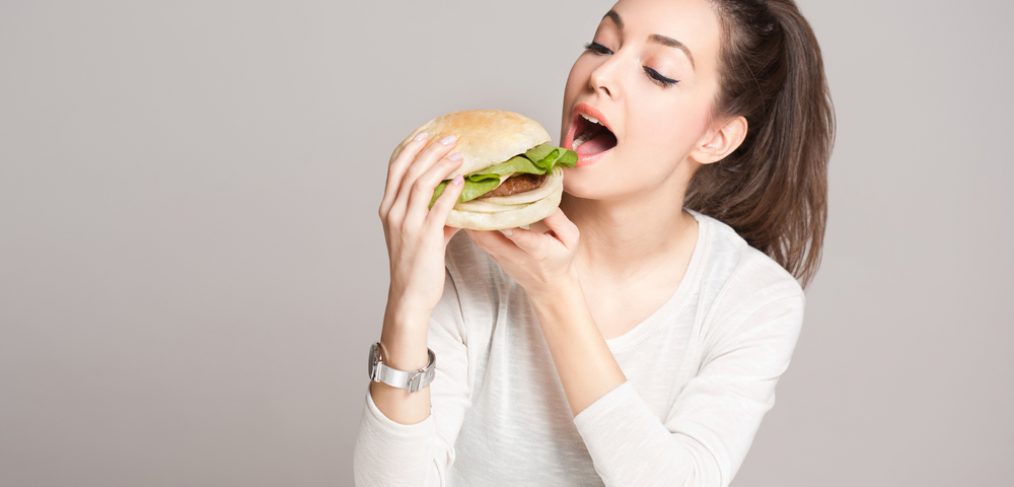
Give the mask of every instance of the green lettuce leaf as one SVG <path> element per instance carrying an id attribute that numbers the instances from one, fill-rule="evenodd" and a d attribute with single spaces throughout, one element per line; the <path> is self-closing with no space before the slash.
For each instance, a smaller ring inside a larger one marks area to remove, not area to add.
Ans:
<path id="1" fill-rule="evenodd" d="M 516 173 L 524 173 L 540 175 L 549 174 L 556 165 L 574 167 L 578 158 L 576 151 L 555 146 L 549 143 L 543 143 L 505 161 L 464 176 L 464 186 L 456 202 L 463 202 L 478 198 L 496 188 L 502 175 Z M 430 208 L 440 196 L 450 180 L 443 180 L 435 189 L 429 205 Z"/>

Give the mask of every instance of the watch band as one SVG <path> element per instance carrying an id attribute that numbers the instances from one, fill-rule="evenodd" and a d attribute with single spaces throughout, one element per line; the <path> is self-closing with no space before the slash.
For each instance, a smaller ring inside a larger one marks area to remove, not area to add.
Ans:
<path id="1" fill-rule="evenodd" d="M 381 352 L 382 345 L 379 341 L 371 345 L 368 371 L 371 381 L 382 382 L 396 388 L 406 389 L 410 392 L 416 392 L 431 383 L 435 375 L 435 354 L 431 349 L 427 348 L 428 360 L 427 366 L 416 370 L 406 371 L 393 368 L 385 364 Z"/>

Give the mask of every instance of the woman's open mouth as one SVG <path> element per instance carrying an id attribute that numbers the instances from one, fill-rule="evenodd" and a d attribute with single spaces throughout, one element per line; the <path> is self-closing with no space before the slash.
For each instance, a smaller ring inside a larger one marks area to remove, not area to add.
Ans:
<path id="1" fill-rule="evenodd" d="M 578 166 L 583 160 L 589 161 L 596 156 L 611 149 L 617 145 L 618 141 L 615 135 L 603 124 L 593 117 L 579 112 L 575 117 L 574 123 L 575 127 L 571 147 L 579 156 Z"/>

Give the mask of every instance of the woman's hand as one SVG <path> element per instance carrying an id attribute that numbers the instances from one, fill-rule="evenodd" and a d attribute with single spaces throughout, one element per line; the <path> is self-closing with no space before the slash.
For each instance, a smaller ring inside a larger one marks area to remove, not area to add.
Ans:
<path id="1" fill-rule="evenodd" d="M 533 299 L 551 292 L 565 280 L 573 278 L 572 264 L 579 240 L 579 232 L 577 227 L 558 207 L 555 212 L 541 221 L 549 231 L 545 233 L 531 229 L 514 228 L 501 231 L 479 231 L 467 229 L 466 232 L 473 241 L 496 260 L 503 270 L 522 286 Z"/>
<path id="2" fill-rule="evenodd" d="M 386 189 L 379 210 L 389 254 L 391 274 L 388 305 L 411 312 L 428 313 L 436 306 L 443 292 L 445 275 L 444 260 L 446 245 L 459 229 L 445 225 L 449 213 L 464 186 L 460 176 L 447 186 L 432 207 L 428 207 L 436 186 L 461 164 L 460 154 L 448 154 L 456 141 L 446 138 L 426 144 L 425 137 L 417 137 L 396 147 L 389 163 Z"/>

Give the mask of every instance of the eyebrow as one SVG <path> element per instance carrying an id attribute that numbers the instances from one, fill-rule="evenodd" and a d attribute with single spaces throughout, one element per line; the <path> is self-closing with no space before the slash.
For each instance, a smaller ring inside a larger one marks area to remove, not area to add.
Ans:
<path id="1" fill-rule="evenodd" d="M 651 34 L 648 39 L 653 42 L 681 50 L 688 58 L 695 71 L 696 69 L 694 59 L 689 49 L 681 42 L 673 38 L 659 34 Z M 619 14 L 613 10 L 609 10 L 604 16 L 603 19 L 608 18 L 614 22 L 621 31 L 623 30 L 623 22 Z"/>

